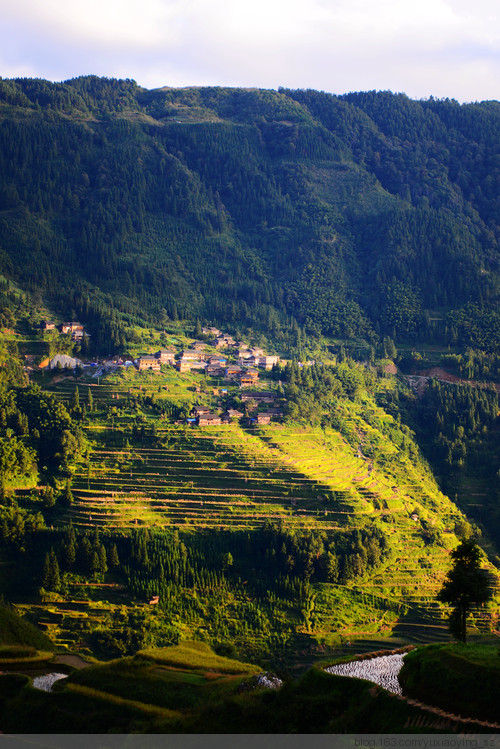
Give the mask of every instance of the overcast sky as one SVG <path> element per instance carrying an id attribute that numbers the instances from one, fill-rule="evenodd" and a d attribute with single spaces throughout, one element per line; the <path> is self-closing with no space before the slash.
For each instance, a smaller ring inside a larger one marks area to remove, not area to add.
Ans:
<path id="1" fill-rule="evenodd" d="M 269 88 L 311 88 L 336 93 L 374 89 L 404 92 L 413 98 L 448 97 L 464 101 L 500 99 L 500 0 L 78 0 L 0 0 L 0 76 L 5 78 L 27 76 L 59 81 L 87 74 L 133 79 L 146 88 L 212 85 Z"/>

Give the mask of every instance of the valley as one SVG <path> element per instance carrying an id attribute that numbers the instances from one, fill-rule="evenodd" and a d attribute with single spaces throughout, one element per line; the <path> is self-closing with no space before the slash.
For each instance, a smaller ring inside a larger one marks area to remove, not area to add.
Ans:
<path id="1" fill-rule="evenodd" d="M 496 102 L 411 101 L 403 95 L 377 91 L 337 96 L 311 91 L 206 88 L 146 90 L 134 83 L 87 76 L 57 84 L 31 79 L 0 80 L 0 666 L 0 731 L 158 733 L 221 732 L 397 732 L 461 730 L 461 721 L 446 722 L 461 697 L 445 698 L 435 674 L 442 670 L 444 684 L 486 678 L 494 696 L 474 700 L 474 718 L 489 732 L 497 693 L 496 670 L 485 663 L 498 646 L 500 543 L 500 285 L 497 208 L 499 111 Z M 325 665 L 410 647 L 406 684 L 418 701 L 428 686 L 420 667 L 432 670 L 435 711 L 360 682 L 324 672 Z M 489 595 L 466 606 L 469 645 L 451 643 L 456 605 L 440 595 L 456 554 L 470 541 Z M 32 677 L 37 673 L 67 673 L 46 694 L 34 688 Z"/>

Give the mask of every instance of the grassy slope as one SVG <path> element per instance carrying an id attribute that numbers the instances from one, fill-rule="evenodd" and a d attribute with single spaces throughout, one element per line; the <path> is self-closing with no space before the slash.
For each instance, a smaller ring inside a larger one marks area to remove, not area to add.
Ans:
<path id="1" fill-rule="evenodd" d="M 32 624 L 16 614 L 0 606 L 0 645 L 17 646 L 15 645 L 32 647 L 38 650 L 45 651 L 49 651 L 53 649 L 53 643 Z"/>
<path id="2" fill-rule="evenodd" d="M 162 375 L 130 372 L 80 384 L 80 398 L 83 403 L 87 387 L 91 387 L 96 410 L 86 430 L 95 445 L 89 469 L 82 465 L 72 484 L 76 502 L 67 512 L 65 519 L 83 527 L 100 526 L 124 530 L 140 526 L 159 528 L 175 526 L 192 532 L 208 528 L 253 530 L 267 519 L 282 521 L 288 528 L 309 528 L 334 532 L 340 528 L 358 528 L 373 524 L 383 529 L 390 542 L 391 554 L 381 567 L 346 587 L 317 584 L 311 624 L 304 634 L 327 646 L 356 638 L 389 635 L 397 622 L 397 636 L 419 641 L 447 638 L 447 629 L 434 602 L 436 593 L 449 566 L 448 553 L 456 541 L 452 531 L 458 512 L 453 504 L 438 491 L 431 474 L 409 460 L 390 439 L 383 425 L 394 420 L 371 402 L 345 403 L 339 416 L 342 431 L 276 424 L 252 429 L 236 425 L 200 429 L 177 426 L 153 413 L 147 406 L 128 403 L 136 396 L 153 396 L 161 401 L 216 403 L 209 385 L 201 375 L 179 375 L 168 368 Z M 56 384 L 53 390 L 64 400 L 68 400 L 76 383 L 71 377 Z M 147 435 L 143 441 L 133 440 L 131 430 L 137 415 L 143 420 Z M 429 528 L 437 534 L 437 543 L 428 540 Z M 153 423 L 157 434 L 150 434 Z M 410 517 L 417 511 L 418 521 Z"/>
<path id="3" fill-rule="evenodd" d="M 448 644 L 450 645 L 433 645 L 413 651 L 407 655 L 400 677 L 407 693 L 416 697 L 425 703 L 439 706 L 456 714 L 498 722 L 499 718 L 498 708 L 500 697 L 500 659 L 497 645 L 478 645 Z"/>
<path id="4" fill-rule="evenodd" d="M 171 659 L 166 651 L 152 652 L 145 659 L 143 654 L 75 672 L 50 695 L 32 689 L 22 680 L 12 683 L 12 677 L 0 677 L 0 719 L 3 729 L 10 732 L 86 732 L 209 733 L 335 733 L 365 730 L 403 732 L 408 721 L 421 719 L 420 711 L 395 699 L 367 682 L 333 676 L 314 668 L 297 681 L 288 683 L 279 691 L 256 689 L 253 676 L 259 669 L 248 664 L 232 662 L 231 673 L 224 672 L 227 659 L 219 657 L 200 643 L 184 643 L 182 649 L 171 648 Z M 176 667 L 157 664 L 172 659 Z"/>

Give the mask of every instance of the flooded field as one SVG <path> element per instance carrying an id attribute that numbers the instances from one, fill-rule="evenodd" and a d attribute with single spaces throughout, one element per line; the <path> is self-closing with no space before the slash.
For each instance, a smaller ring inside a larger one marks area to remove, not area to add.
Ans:
<path id="1" fill-rule="evenodd" d="M 57 681 L 61 679 L 66 678 L 69 674 L 57 673 L 53 672 L 53 673 L 44 674 L 36 677 L 33 680 L 33 685 L 34 687 L 43 691 L 50 692 L 52 691 L 53 684 Z"/>
<path id="2" fill-rule="evenodd" d="M 371 681 L 381 686 L 394 694 L 402 695 L 402 689 L 398 677 L 399 672 L 403 664 L 404 653 L 377 657 L 369 659 L 338 664 L 324 669 L 329 673 L 363 679 Z"/>

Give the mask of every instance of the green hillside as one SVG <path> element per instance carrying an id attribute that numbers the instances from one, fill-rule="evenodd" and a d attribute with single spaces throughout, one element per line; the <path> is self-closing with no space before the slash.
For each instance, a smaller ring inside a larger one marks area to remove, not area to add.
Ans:
<path id="1" fill-rule="evenodd" d="M 425 720 L 426 732 L 437 730 L 435 717 L 431 720 L 418 708 L 399 701 L 382 690 L 376 690 L 367 682 L 333 676 L 319 669 L 313 669 L 296 681 L 290 681 L 279 689 L 272 689 L 259 679 L 260 668 L 244 663 L 220 657 L 201 643 L 187 641 L 183 646 L 142 652 L 133 658 L 124 658 L 74 672 L 50 694 L 35 690 L 20 676 L 0 676 L 0 721 L 5 730 L 14 733 L 160 733 L 284 733 L 337 733 L 363 730 L 404 732 L 407 725 L 417 725 Z"/>
<path id="2" fill-rule="evenodd" d="M 31 623 L 20 617 L 14 612 L 3 606 L 0 609 L 0 648 L 1 654 L 0 658 L 15 658 L 27 654 L 22 652 L 23 648 L 29 650 L 30 648 L 42 651 L 50 651 L 53 647 L 53 643 Z"/>
<path id="3" fill-rule="evenodd" d="M 94 731 L 183 732 L 278 729 L 306 732 L 437 728 L 414 706 L 308 667 L 321 660 L 415 643 L 448 641 L 447 608 L 436 601 L 459 538 L 472 536 L 483 548 L 481 564 L 498 580 L 500 537 L 499 503 L 500 343 L 497 183 L 498 102 L 464 105 L 449 100 L 416 102 L 384 91 L 334 96 L 315 91 L 141 88 L 134 82 L 85 77 L 58 84 L 26 79 L 0 80 L 0 594 L 16 608 L 0 607 L 0 645 L 4 661 L 65 652 L 67 670 L 83 665 L 79 652 L 96 664 L 72 675 L 49 696 L 36 692 L 23 676 L 0 677 L 0 730 L 22 731 L 28 713 L 35 729 L 87 730 L 89 714 Z M 408 678 L 417 695 L 443 664 L 453 675 L 459 651 L 433 648 L 409 658 Z M 471 609 L 470 630 L 473 645 L 498 636 L 498 589 L 489 605 Z M 276 693 L 254 690 L 258 672 L 276 669 L 288 683 Z M 176 366 L 150 357 L 161 350 Z"/>
<path id="4" fill-rule="evenodd" d="M 420 649 L 408 655 L 401 673 L 401 679 L 407 693 L 427 702 L 459 714 L 491 721 L 498 722 L 498 700 L 500 685 L 500 665 L 498 661 L 498 649 L 496 645 L 478 645 L 467 647 L 460 643 L 452 645 L 435 645 Z"/>
<path id="5" fill-rule="evenodd" d="M 313 91 L 277 91 L 206 88 L 144 90 L 132 81 L 107 80 L 90 76 L 55 84 L 40 80 L 21 79 L 0 81 L 0 271 L 54 304 L 64 316 L 81 318 L 92 334 L 91 347 L 105 352 L 131 342 L 135 322 L 164 326 L 167 320 L 183 317 L 263 330 L 295 349 L 304 345 L 304 332 L 373 343 L 387 335 L 400 341 L 433 340 L 474 346 L 492 352 L 499 345 L 498 299 L 499 283 L 496 148 L 500 117 L 498 102 L 462 105 L 450 100 L 412 101 L 403 95 L 380 92 L 335 96 Z"/>
<path id="6" fill-rule="evenodd" d="M 403 379 L 385 373 L 387 359 L 362 365 L 343 355 L 301 367 L 293 362 L 260 373 L 256 392 L 268 393 L 279 416 L 265 425 L 250 418 L 270 407 L 247 401 L 237 382 L 192 371 L 180 373 L 167 364 L 153 372 L 111 363 L 107 369 L 89 366 L 70 372 L 22 368 L 21 351 L 55 352 L 68 336 L 33 333 L 33 300 L 14 289 L 3 292 L 12 328 L 3 334 L 3 366 L 0 370 L 0 457 L 3 465 L 0 516 L 0 582 L 4 593 L 58 645 L 103 657 L 131 655 L 140 649 L 170 645 L 192 637 L 209 642 L 224 652 L 293 668 L 359 640 L 361 649 L 377 648 L 390 638 L 391 645 L 447 639 L 445 610 L 436 603 L 436 594 L 449 567 L 449 553 L 460 534 L 481 531 L 442 493 L 406 421 L 413 412 L 425 421 L 425 400 L 416 398 Z M 495 431 L 499 407 L 490 393 L 463 401 L 474 426 L 460 427 L 461 411 L 451 414 L 448 396 L 445 410 L 451 449 L 461 456 L 460 443 L 476 450 Z M 175 334 L 141 329 L 135 351 L 169 344 L 179 352 L 194 341 L 178 323 Z M 204 428 L 184 419 L 195 404 L 219 413 L 229 406 L 238 409 L 242 419 Z M 476 633 L 486 633 L 495 625 L 496 604 L 475 614 Z M 484 528 L 483 544 L 494 563 L 498 540 L 494 526 Z"/>
<path id="7" fill-rule="evenodd" d="M 449 551 L 456 543 L 456 531 L 467 522 L 456 506 L 441 493 L 408 428 L 379 405 L 400 387 L 392 377 L 377 378 L 372 371 L 348 361 L 323 367 L 315 365 L 300 371 L 292 365 L 268 374 L 263 387 L 275 393 L 287 415 L 280 421 L 258 426 L 247 420 L 203 428 L 179 422 L 177 409 L 208 402 L 216 411 L 242 394 L 236 384 L 228 382 L 226 395 L 213 395 L 214 383 L 203 374 L 174 372 L 169 366 L 156 373 L 120 368 L 97 381 L 91 368 L 79 376 L 42 376 L 44 391 L 18 389 L 17 402 L 22 409 L 43 397 L 60 419 L 67 413 L 78 449 L 51 470 L 53 491 L 16 488 L 13 507 L 3 509 L 5 594 L 15 597 L 27 615 L 45 629 L 56 644 L 104 656 L 133 653 L 142 647 L 167 645 L 191 637 L 202 638 L 226 651 L 290 666 L 364 639 L 371 648 L 392 637 L 393 644 L 447 639 L 447 628 L 435 596 L 449 567 Z M 496 606 L 476 613 L 476 633 L 489 632 Z M 19 569 L 11 564 L 22 546 L 25 550 Z M 22 537 L 14 534 L 14 524 L 23 522 Z M 35 511 L 40 517 L 31 531 Z M 315 412 L 308 401 L 314 394 Z"/>

